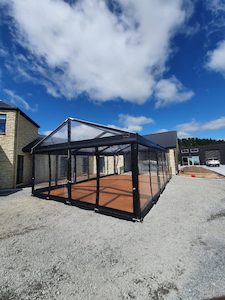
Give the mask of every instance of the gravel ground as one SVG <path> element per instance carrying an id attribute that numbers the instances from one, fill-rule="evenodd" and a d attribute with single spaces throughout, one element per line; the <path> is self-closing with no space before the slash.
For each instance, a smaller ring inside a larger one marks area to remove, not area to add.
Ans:
<path id="1" fill-rule="evenodd" d="M 9 196 L 0 197 L 0 299 L 134 299 L 206 299 L 217 296 L 225 295 L 225 181 L 179 177 L 175 176 L 169 183 L 157 204 L 146 217 L 143 223 L 134 223 L 98 214 L 52 201 L 43 200 L 30 196 L 30 189 L 25 189 Z"/>

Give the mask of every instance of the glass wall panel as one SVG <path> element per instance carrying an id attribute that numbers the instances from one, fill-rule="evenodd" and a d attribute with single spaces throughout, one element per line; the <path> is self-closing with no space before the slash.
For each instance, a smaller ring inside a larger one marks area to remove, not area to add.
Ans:
<path id="1" fill-rule="evenodd" d="M 91 149 L 79 149 L 80 153 L 85 152 L 88 154 L 84 155 L 78 155 L 74 154 L 72 157 L 72 181 L 71 196 L 72 200 L 77 200 L 83 202 L 90 203 L 94 205 L 96 203 L 97 177 L 96 156 L 88 153 L 92 153 Z"/>
<path id="2" fill-rule="evenodd" d="M 163 155 L 162 151 L 157 151 L 158 161 L 158 171 L 160 183 L 160 188 L 162 189 L 164 186 L 165 179 L 164 178 L 163 161 Z"/>
<path id="3" fill-rule="evenodd" d="M 151 180 L 151 184 L 153 197 L 158 193 L 160 189 L 159 184 L 159 180 L 157 168 L 157 154 L 155 150 L 150 149 L 150 162 Z"/>
<path id="4" fill-rule="evenodd" d="M 99 204 L 100 206 L 114 209 L 123 211 L 133 213 L 133 201 L 132 178 L 132 173 L 129 171 L 125 173 L 124 162 L 124 155 L 121 150 L 126 148 L 127 153 L 131 152 L 130 145 L 124 145 L 119 148 L 115 146 L 114 150 L 120 151 L 118 155 L 115 155 L 115 162 L 113 156 L 103 156 L 104 160 L 104 165 L 105 169 L 100 169 L 100 171 L 107 175 L 114 174 L 114 175 L 102 177 L 100 179 Z M 109 149 L 106 151 L 110 151 Z M 128 163 L 131 164 L 131 162 Z"/>
<path id="5" fill-rule="evenodd" d="M 43 189 L 48 189 L 49 185 L 49 158 L 48 154 L 35 154 L 35 169 L 34 178 L 35 176 L 34 185 L 34 190 L 37 191 Z"/>
<path id="6" fill-rule="evenodd" d="M 35 173 L 34 190 L 47 196 L 48 195 L 66 198 L 68 197 L 67 186 L 67 155 L 60 155 L 50 154 L 52 155 L 44 154 L 35 154 Z"/>
<path id="7" fill-rule="evenodd" d="M 138 159 L 138 168 L 139 172 L 138 179 L 138 183 L 140 202 L 140 204 L 142 211 L 146 206 L 151 200 L 152 196 L 151 180 L 150 169 L 149 149 L 150 148 L 141 146 L 140 148 L 139 146 Z"/>
<path id="8" fill-rule="evenodd" d="M 55 196 L 63 198 L 68 198 L 67 179 L 68 162 L 68 158 L 67 155 L 57 155 L 51 154 L 50 157 L 50 166 L 51 164 L 50 173 L 51 184 L 49 193 L 51 196 Z"/>

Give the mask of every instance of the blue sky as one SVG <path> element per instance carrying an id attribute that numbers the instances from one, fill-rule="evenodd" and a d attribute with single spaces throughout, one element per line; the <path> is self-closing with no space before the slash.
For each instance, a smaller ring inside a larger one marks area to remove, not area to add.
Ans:
<path id="1" fill-rule="evenodd" d="M 180 137 L 192 136 L 225 139 L 225 0 L 190 1 L 174 0 L 107 1 L 95 0 L 71 1 L 37 0 L 2 0 L 0 6 L 0 99 L 8 101 L 19 107 L 39 124 L 41 133 L 49 132 L 69 116 L 135 131 L 142 134 L 166 130 L 177 130 Z"/>

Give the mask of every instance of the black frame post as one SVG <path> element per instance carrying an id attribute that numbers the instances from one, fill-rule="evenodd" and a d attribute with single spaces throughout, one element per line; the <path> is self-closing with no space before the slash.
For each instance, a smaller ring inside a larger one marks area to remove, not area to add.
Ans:
<path id="1" fill-rule="evenodd" d="M 48 193 L 48 197 L 47 198 L 49 199 L 51 188 L 51 176 L 52 178 L 51 173 L 51 155 L 49 152 L 48 156 L 48 160 L 49 174 L 49 184 Z"/>
<path id="2" fill-rule="evenodd" d="M 164 164 L 164 160 L 163 153 L 165 152 L 160 152 L 161 158 L 161 166 L 163 177 L 163 188 L 165 185 L 165 181 L 166 183 L 165 179 L 165 175 Z"/>
<path id="3" fill-rule="evenodd" d="M 89 164 L 89 155 L 87 156 L 88 160 L 87 158 L 87 163 L 88 177 L 88 181 L 90 179 L 90 175 Z"/>
<path id="4" fill-rule="evenodd" d="M 169 178 L 168 172 L 167 159 L 167 155 L 166 154 L 168 153 L 164 152 L 164 160 L 165 168 L 166 180 L 166 184 L 168 182 Z"/>
<path id="5" fill-rule="evenodd" d="M 96 176 L 97 174 L 96 183 L 96 207 L 98 210 L 99 204 L 99 198 L 100 182 L 100 158 L 98 150 L 98 147 L 96 147 L 96 169 L 97 173 Z"/>
<path id="6" fill-rule="evenodd" d="M 34 194 L 35 184 L 35 155 L 36 154 L 32 153 L 32 194 Z"/>
<path id="7" fill-rule="evenodd" d="M 71 171 L 71 151 L 70 147 L 71 141 L 71 121 L 69 118 L 67 123 L 68 129 L 68 149 L 67 166 L 67 183 L 68 195 L 68 199 L 66 201 L 67 204 L 71 204 L 72 194 L 72 188 Z"/>
<path id="8" fill-rule="evenodd" d="M 74 181 L 75 185 L 77 181 L 77 176 L 76 167 L 76 163 L 77 159 L 76 158 L 76 153 L 74 156 L 74 171 L 73 169 L 74 173 Z"/>
<path id="9" fill-rule="evenodd" d="M 133 143 L 135 144 L 131 144 L 131 153 L 132 171 L 132 178 L 133 196 L 133 206 L 135 218 L 138 220 L 141 220 L 141 216 L 140 199 L 138 183 L 138 173 L 139 175 L 138 168 L 138 143 Z"/>
<path id="10" fill-rule="evenodd" d="M 56 167 L 55 174 L 55 186 L 58 187 L 58 162 L 59 158 L 58 153 L 55 157 L 56 161 L 55 162 L 55 169 Z"/>
<path id="11" fill-rule="evenodd" d="M 148 155 L 149 169 L 149 174 L 150 184 L 151 196 L 153 199 L 153 195 L 152 182 L 152 178 L 151 175 L 152 177 L 151 168 L 151 162 L 150 157 L 151 159 L 151 152 L 149 148 L 148 150 Z"/>
<path id="12" fill-rule="evenodd" d="M 159 162 L 158 155 L 158 151 L 154 151 L 156 152 L 157 168 L 157 178 L 159 191 L 161 192 L 161 184 L 159 172 Z"/>

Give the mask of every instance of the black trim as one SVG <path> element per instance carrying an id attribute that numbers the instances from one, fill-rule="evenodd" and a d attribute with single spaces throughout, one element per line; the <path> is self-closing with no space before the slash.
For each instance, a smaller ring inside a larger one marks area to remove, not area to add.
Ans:
<path id="1" fill-rule="evenodd" d="M 131 155 L 132 179 L 133 197 L 133 206 L 134 214 L 137 219 L 140 219 L 141 215 L 140 204 L 140 200 L 138 182 L 138 144 L 132 144 L 131 147 Z"/>

